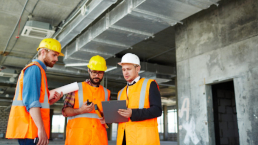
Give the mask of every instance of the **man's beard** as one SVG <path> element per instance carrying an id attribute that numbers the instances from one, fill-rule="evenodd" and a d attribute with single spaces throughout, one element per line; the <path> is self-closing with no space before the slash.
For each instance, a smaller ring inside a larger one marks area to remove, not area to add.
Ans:
<path id="1" fill-rule="evenodd" d="M 50 58 L 46 55 L 45 59 L 44 57 L 44 62 L 46 65 L 47 66 L 52 68 L 53 67 L 55 63 L 51 62 Z"/>
<path id="2" fill-rule="evenodd" d="M 98 78 L 94 78 L 96 79 L 99 79 L 99 81 L 97 82 L 94 80 L 95 79 L 90 77 L 90 79 L 91 83 L 95 85 L 99 85 L 103 78 L 102 79 Z"/>

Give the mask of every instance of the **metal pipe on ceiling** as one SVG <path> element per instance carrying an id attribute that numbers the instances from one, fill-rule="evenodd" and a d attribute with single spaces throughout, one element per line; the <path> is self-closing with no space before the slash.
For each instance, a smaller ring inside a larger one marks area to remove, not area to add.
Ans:
<path id="1" fill-rule="evenodd" d="M 98 0 L 90 1 L 90 3 L 88 5 L 89 0 L 86 0 L 86 1 L 81 7 L 68 21 L 64 26 L 62 26 L 62 29 L 55 33 L 53 37 L 54 38 L 55 38 L 61 43 L 62 47 L 66 46 L 69 43 L 87 27 L 96 19 L 106 10 L 113 4 L 117 2 L 117 0 Z M 80 12 L 82 7 L 86 5 L 87 3 L 87 9 L 88 9 L 85 13 L 85 15 L 78 15 L 79 11 Z M 32 59 L 34 59 L 35 58 L 37 54 L 36 53 Z M 64 27 L 65 25 L 66 27 L 65 29 Z"/>
<path id="2" fill-rule="evenodd" d="M 68 24 L 70 23 L 70 21 L 74 19 L 74 17 L 78 15 L 78 12 L 80 12 L 80 7 L 76 12 L 72 12 L 71 15 L 69 15 L 67 19 L 69 20 L 67 21 L 60 27 L 58 27 L 58 31 L 56 31 L 56 32 L 53 36 L 53 38 L 57 39 L 55 38 L 62 32 L 64 27 Z M 37 54 L 37 53 L 32 57 L 32 61 L 34 59 L 36 58 Z M 86 2 L 82 5 L 84 5 L 90 0 L 86 0 Z M 81 0 L 81 2 L 76 6 L 78 7 L 83 0 Z M 72 11 L 75 11 L 76 7 L 75 9 Z M 29 61 L 27 62 L 29 63 L 31 60 Z M 61 22 L 62 23 L 58 25 L 60 25 L 63 23 Z M 72 14 L 73 13 L 75 14 Z M 72 18 L 69 18 L 70 17 Z"/>
<path id="3" fill-rule="evenodd" d="M 30 14 L 34 14 L 33 13 L 37 5 L 40 0 L 38 0 L 34 6 Z M 18 40 L 19 39 L 16 39 L 9 53 L 11 53 Z M 2 60 L 1 64 L 5 64 L 4 63 L 6 59 L 6 56 L 3 61 Z M 3 53 L 6 51 L 7 47 L 6 45 L 6 47 Z M 25 25 L 24 25 L 22 29 L 20 30 L 23 30 Z M 9 44 L 10 38 L 13 36 L 11 36 L 8 41 Z M 30 20 L 29 19 L 28 17 L 26 21 Z M 19 33 L 19 36 L 22 32 L 22 31 Z M 25 5 L 24 9 L 26 7 Z M 27 0 L 27 1 L 28 1 L 29 0 Z M 20 18 L 21 18 L 21 17 L 20 16 Z M 16 25 L 16 27 L 17 27 L 17 26 Z M 15 29 L 16 29 L 16 28 L 15 27 Z"/>
<path id="4" fill-rule="evenodd" d="M 17 28 L 17 27 L 19 24 L 19 23 L 24 11 L 29 0 L 27 0 L 25 3 L 19 18 L 13 31 L 7 42 L 6 46 L 3 52 L 4 54 L 5 52 L 6 51 L 10 41 L 14 33 Z"/>
<path id="5" fill-rule="evenodd" d="M 68 18 L 68 20 L 60 27 L 58 27 L 58 31 L 53 35 L 53 39 L 54 37 L 56 39 L 57 36 L 63 31 L 64 27 L 66 27 L 66 25 L 70 23 L 78 14 L 81 10 L 80 9 L 82 8 L 79 8 L 75 13 L 75 14 L 70 17 L 72 18 Z M 83 6 L 87 3 L 88 3 L 89 0 L 87 0 L 81 5 Z"/>
<path id="6" fill-rule="evenodd" d="M 85 12 L 81 11 L 82 13 L 82 14 L 75 17 L 71 23 L 67 24 L 67 26 L 57 38 L 57 40 L 61 43 L 62 47 L 64 47 L 70 42 L 78 35 L 96 19 L 112 5 L 118 1 L 116 0 L 96 0 L 92 1 L 86 5 L 84 5 L 80 8 L 83 10 L 85 10 Z"/>

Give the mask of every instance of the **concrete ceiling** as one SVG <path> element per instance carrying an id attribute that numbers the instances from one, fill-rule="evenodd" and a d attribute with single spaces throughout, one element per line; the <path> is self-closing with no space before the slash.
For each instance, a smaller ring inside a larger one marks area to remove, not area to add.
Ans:
<path id="1" fill-rule="evenodd" d="M 16 37 L 22 30 L 25 24 L 28 20 L 32 20 L 46 22 L 52 25 L 54 29 L 58 32 L 61 30 L 58 28 L 63 26 L 65 21 L 73 15 L 80 7 L 85 2 L 93 2 L 90 0 L 64 0 L 60 1 L 46 0 L 29 0 L 26 6 L 26 0 L 0 0 L 0 30 L 2 35 L 0 37 L 0 49 L 1 53 L 0 60 L 0 64 L 2 71 L 9 69 L 13 71 L 13 74 L 18 74 L 24 66 L 30 62 L 36 53 L 36 49 L 41 40 L 39 39 L 21 36 L 17 39 Z M 160 83 L 160 88 L 163 104 L 171 105 L 175 105 L 176 88 L 174 79 L 176 75 L 175 42 L 174 26 L 168 26 L 153 35 L 155 37 L 150 37 L 132 45 L 129 50 L 128 48 L 119 51 L 112 56 L 107 58 L 107 64 L 111 66 L 116 66 L 117 69 L 107 72 L 104 83 L 107 88 L 111 90 L 113 99 L 115 99 L 118 90 L 125 86 L 126 83 L 123 78 L 120 67 L 116 65 L 116 64 L 124 54 L 130 52 L 135 54 L 140 57 L 141 62 L 145 64 L 145 72 L 140 75 L 159 79 Z M 87 70 L 86 66 L 69 68 L 64 66 L 66 62 L 60 56 L 58 64 L 56 64 L 54 68 L 48 69 L 47 74 L 50 89 L 62 86 L 62 85 L 76 81 L 82 81 L 88 78 Z M 188 12 L 183 12 L 179 9 L 175 9 L 168 11 L 162 11 L 159 16 L 180 18 L 180 16 L 183 18 L 187 17 L 218 1 L 216 0 L 176 0 L 176 4 L 182 8 L 189 8 Z M 17 77 L 0 77 L 0 105 L 6 105 L 10 104 L 10 101 L 5 101 L 12 99 Z M 105 11 L 85 29 L 81 30 L 82 33 L 70 40 L 72 41 L 61 51 L 66 51 L 68 47 L 84 34 L 87 32 L 90 27 L 99 22 L 102 18 L 106 17 L 106 12 L 111 12 L 123 2 L 122 0 L 103 0 L 107 1 L 117 2 L 114 4 Z M 146 2 L 146 7 L 154 7 L 150 4 L 158 2 L 153 0 L 138 0 L 137 6 L 141 1 Z M 165 5 L 159 2 L 158 9 L 169 9 L 174 5 Z M 159 22 L 155 22 L 152 19 L 153 23 L 146 25 L 146 29 Z M 168 68 L 170 74 L 164 74 L 164 68 Z M 158 17 L 152 13 L 159 12 L 154 10 L 149 17 Z M 131 25 L 137 25 L 137 21 L 132 21 Z M 23 14 L 20 19 L 20 15 L 25 5 L 25 7 Z M 17 28 L 15 27 L 19 19 L 20 23 Z M 150 70 L 147 66 L 151 66 L 155 67 Z M 138 13 L 141 7 L 137 7 L 137 11 Z M 165 0 L 164 2 L 170 3 L 171 1 Z M 98 46 L 100 47 L 104 47 L 108 44 L 104 43 L 104 46 Z M 122 18 L 119 24 L 123 24 Z M 13 36 L 11 37 L 13 30 L 15 30 Z M 126 35 L 130 36 L 131 32 Z M 119 32 L 121 32 L 121 28 L 119 28 Z M 174 15 L 178 13 L 181 15 Z M 141 20 L 146 19 L 142 17 Z M 161 68 L 158 70 L 154 69 Z M 107 36 L 103 34 L 102 36 Z M 9 37 L 10 40 L 8 44 Z"/>

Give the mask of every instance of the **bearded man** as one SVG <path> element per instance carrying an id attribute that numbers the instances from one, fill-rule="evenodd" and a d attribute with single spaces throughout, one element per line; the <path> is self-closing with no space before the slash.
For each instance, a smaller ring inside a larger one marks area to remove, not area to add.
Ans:
<path id="1" fill-rule="evenodd" d="M 42 40 L 38 48 L 37 47 L 38 55 L 38 59 L 35 59 L 22 70 L 18 80 L 15 94 L 11 108 L 10 114 L 7 127 L 6 138 L 13 139 L 18 139 L 19 145 L 35 145 L 34 140 L 35 138 L 39 138 L 38 145 L 45 145 L 49 143 L 50 125 L 50 110 L 49 105 L 53 104 L 60 99 L 64 95 L 56 92 L 50 96 L 49 93 L 46 74 L 45 72 L 47 67 L 53 67 L 58 60 L 58 56 L 64 56 L 61 52 L 61 44 L 56 40 L 52 38 L 47 38 Z"/>
<path id="2" fill-rule="evenodd" d="M 100 112 L 103 112 L 101 101 L 109 101 L 110 97 L 110 91 L 100 85 L 101 80 L 103 79 L 104 73 L 107 69 L 106 62 L 104 58 L 98 55 L 91 57 L 88 66 L 89 79 L 81 83 L 78 83 L 79 87 L 79 90 L 71 93 L 67 95 L 65 100 L 64 105 L 62 112 L 65 117 L 68 117 L 68 121 L 66 129 L 66 138 L 65 145 L 108 145 L 108 141 L 104 118 L 99 118 L 94 109 L 94 105 L 97 104 Z"/>

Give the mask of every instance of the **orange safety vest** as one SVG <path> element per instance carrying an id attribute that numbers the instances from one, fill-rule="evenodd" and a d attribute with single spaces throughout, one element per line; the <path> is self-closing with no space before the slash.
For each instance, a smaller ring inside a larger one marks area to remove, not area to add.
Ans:
<path id="1" fill-rule="evenodd" d="M 130 117 L 128 122 L 120 123 L 118 124 L 117 145 L 122 145 L 122 143 L 124 135 L 124 131 L 125 131 L 126 137 L 126 145 L 160 145 L 159 135 L 158 131 L 158 127 L 157 118 L 149 119 L 141 121 L 132 121 L 131 122 Z M 150 85 L 153 80 L 144 78 L 141 78 L 137 83 L 129 87 L 127 86 L 120 90 L 118 94 L 118 100 L 127 100 L 128 108 L 135 109 L 137 109 L 150 108 L 149 99 L 149 93 Z"/>
<path id="2" fill-rule="evenodd" d="M 97 114 L 96 115 L 95 110 L 91 111 L 93 112 L 76 115 L 77 116 L 68 117 L 68 121 L 66 131 L 66 138 L 65 145 L 108 145 L 108 140 L 105 125 L 101 124 L 98 118 L 99 118 Z M 78 83 L 79 87 L 79 91 L 75 91 L 75 102 L 74 107 L 75 109 L 80 108 L 83 104 L 85 102 L 88 100 L 93 103 L 98 105 L 99 110 L 103 113 L 103 110 L 101 102 L 104 101 L 109 101 L 110 91 L 100 85 L 99 87 L 95 87 L 91 86 L 85 82 L 81 82 L 83 83 Z"/>
<path id="3" fill-rule="evenodd" d="M 6 138 L 10 138 L 25 139 L 25 138 L 32 139 L 38 137 L 38 129 L 29 113 L 28 111 L 27 113 L 26 107 L 23 103 L 23 99 L 22 95 L 23 89 L 23 79 L 25 70 L 29 67 L 33 65 L 36 65 L 40 68 L 41 72 L 41 83 L 40 94 L 39 103 L 40 101 L 42 107 L 40 109 L 41 115 L 45 129 L 46 133 L 49 139 L 50 127 L 50 114 L 49 103 L 48 96 L 49 98 L 49 93 L 45 71 L 41 66 L 39 63 L 34 61 L 28 65 L 22 70 L 17 83 L 15 95 L 13 100 L 9 117 L 8 126 L 7 124 Z"/>

